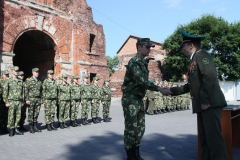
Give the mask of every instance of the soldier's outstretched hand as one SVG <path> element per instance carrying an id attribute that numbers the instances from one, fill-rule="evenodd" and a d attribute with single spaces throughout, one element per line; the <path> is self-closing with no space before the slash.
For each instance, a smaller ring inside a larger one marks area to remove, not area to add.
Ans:
<path id="1" fill-rule="evenodd" d="M 160 91 L 162 94 L 167 96 L 168 95 L 172 94 L 172 92 L 171 92 L 169 87 L 162 87 L 161 86 Z"/>

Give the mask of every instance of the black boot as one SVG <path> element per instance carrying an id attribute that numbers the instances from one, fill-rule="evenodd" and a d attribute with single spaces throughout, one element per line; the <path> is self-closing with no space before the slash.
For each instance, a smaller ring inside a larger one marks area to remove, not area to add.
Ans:
<path id="1" fill-rule="evenodd" d="M 59 125 L 60 129 L 64 129 L 63 123 L 60 122 Z"/>
<path id="2" fill-rule="evenodd" d="M 145 110 L 145 114 L 148 114 L 147 110 Z"/>
<path id="3" fill-rule="evenodd" d="M 82 125 L 86 125 L 85 120 L 86 119 L 82 119 Z"/>
<path id="4" fill-rule="evenodd" d="M 24 135 L 24 133 L 20 132 L 17 127 L 16 129 L 15 127 L 15 133 L 18 135 Z"/>
<path id="5" fill-rule="evenodd" d="M 95 124 L 97 124 L 96 119 L 97 118 L 92 118 L 92 122 Z"/>
<path id="6" fill-rule="evenodd" d="M 139 147 L 135 147 L 134 150 L 135 155 L 138 160 L 145 160 L 141 158 L 139 152 Z"/>
<path id="7" fill-rule="evenodd" d="M 37 123 L 34 123 L 33 128 L 35 132 L 43 132 L 37 128 Z"/>
<path id="8" fill-rule="evenodd" d="M 56 130 L 58 129 L 54 127 L 54 123 L 51 123 L 50 125 L 52 130 Z"/>
<path id="9" fill-rule="evenodd" d="M 154 114 L 158 114 L 158 113 L 155 109 Z"/>
<path id="10" fill-rule="evenodd" d="M 75 121 L 71 121 L 72 127 L 76 127 Z"/>
<path id="11" fill-rule="evenodd" d="M 27 131 L 27 130 L 22 123 L 20 126 L 20 130 L 23 131 Z"/>
<path id="12" fill-rule="evenodd" d="M 161 110 L 159 110 L 158 113 L 161 114 L 162 114 Z"/>
<path id="13" fill-rule="evenodd" d="M 107 117 L 105 118 L 108 120 L 106 121 L 111 122 L 111 120 Z"/>
<path id="14" fill-rule="evenodd" d="M 51 124 L 46 124 L 46 127 L 48 131 L 52 131 L 52 129 L 50 125 Z"/>
<path id="15" fill-rule="evenodd" d="M 9 132 L 6 124 L 5 126 L 4 124 L 3 128 L 3 132 L 6 134 L 10 133 Z"/>
<path id="16" fill-rule="evenodd" d="M 91 125 L 91 123 L 88 123 L 88 121 L 86 117 L 85 120 L 86 125 Z"/>
<path id="17" fill-rule="evenodd" d="M 10 133 L 9 131 L 9 135 L 10 137 L 14 136 L 14 129 L 9 129 Z"/>
<path id="18" fill-rule="evenodd" d="M 33 124 L 31 123 L 29 123 L 30 131 L 30 133 L 35 133 L 34 129 L 33 128 Z"/>
<path id="19" fill-rule="evenodd" d="M 105 116 L 104 118 L 104 122 L 108 122 L 107 118 Z"/>
<path id="20" fill-rule="evenodd" d="M 77 122 L 77 118 L 75 121 L 75 125 L 78 126 L 82 126 Z"/>
<path id="21" fill-rule="evenodd" d="M 131 149 L 126 149 L 127 156 L 127 160 L 137 160 L 136 156 L 135 156 L 133 148 L 129 148 Z"/>
<path id="22" fill-rule="evenodd" d="M 63 123 L 64 128 L 68 128 L 68 127 L 67 123 Z"/>
<path id="23" fill-rule="evenodd" d="M 102 122 L 98 121 L 98 118 L 95 118 L 95 119 L 97 123 L 101 123 Z"/>

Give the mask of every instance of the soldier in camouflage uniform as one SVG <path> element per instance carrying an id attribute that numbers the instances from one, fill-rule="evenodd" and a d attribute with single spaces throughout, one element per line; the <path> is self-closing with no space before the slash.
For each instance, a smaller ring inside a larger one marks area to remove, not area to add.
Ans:
<path id="1" fill-rule="evenodd" d="M 139 151 L 140 142 L 144 134 L 145 130 L 145 118 L 143 101 L 142 100 L 146 93 L 146 89 L 156 91 L 160 91 L 166 94 L 169 94 L 169 91 L 167 91 L 158 86 L 157 86 L 152 83 L 148 81 L 148 74 L 149 74 L 147 62 L 144 59 L 144 57 L 148 56 L 150 51 L 150 47 L 154 47 L 149 38 L 138 38 L 136 45 L 138 53 L 132 58 L 131 58 L 126 67 L 126 71 L 124 81 L 121 88 L 123 93 L 122 99 L 122 103 L 125 121 L 124 140 L 124 145 L 127 153 L 128 159 L 141 159 Z"/>
<path id="2" fill-rule="evenodd" d="M 168 97 L 167 96 L 163 96 L 163 106 L 162 111 L 163 113 L 167 113 L 166 109 L 168 104 Z M 163 86 L 164 87 L 168 87 L 168 83 L 165 79 Z"/>
<path id="3" fill-rule="evenodd" d="M 186 93 L 186 106 L 187 108 L 186 109 L 190 110 L 190 102 L 191 104 L 190 100 L 191 102 L 191 97 L 190 93 Z"/>
<path id="4" fill-rule="evenodd" d="M 45 106 L 45 117 L 46 127 L 48 131 L 56 130 L 58 129 L 54 127 L 55 107 L 56 109 L 58 90 L 58 86 L 56 82 L 53 78 L 54 72 L 53 70 L 48 70 L 47 74 L 48 78 L 49 79 L 45 79 L 42 86 L 43 88 L 43 95 L 42 100 L 43 98 L 43 103 Z"/>
<path id="5" fill-rule="evenodd" d="M 67 119 L 69 115 L 71 99 L 71 91 L 70 86 L 67 82 L 68 76 L 65 74 L 63 74 L 62 77 L 62 83 L 58 85 L 58 95 L 59 111 L 59 125 L 61 129 L 68 128 L 67 121 Z"/>
<path id="6" fill-rule="evenodd" d="M 109 86 L 109 81 L 110 83 L 109 79 L 105 79 L 104 82 L 103 86 L 101 90 L 101 100 L 103 107 L 103 116 L 104 122 L 111 122 L 109 118 L 108 119 L 110 109 L 111 101 L 111 88 Z"/>
<path id="7" fill-rule="evenodd" d="M 33 68 L 32 71 L 33 76 L 30 78 L 26 79 L 25 83 L 26 83 L 25 89 L 25 93 L 26 99 L 25 97 L 26 103 L 26 104 L 30 105 L 28 108 L 28 121 L 30 128 L 30 133 L 40 132 L 42 131 L 37 128 L 37 121 L 39 114 L 41 106 L 42 100 L 41 102 L 42 94 L 42 82 L 38 79 L 39 73 L 39 69 L 37 68 Z"/>
<path id="8" fill-rule="evenodd" d="M 27 106 L 25 102 L 25 94 L 24 96 L 23 105 L 21 111 L 21 118 L 19 122 L 21 132 L 22 131 L 27 131 L 27 130 L 24 126 L 25 121 L 26 117 L 26 110 Z M 23 81 L 24 77 L 24 72 L 23 71 L 19 71 L 18 74 L 18 79 L 21 79 Z M 23 83 L 24 87 L 24 90 L 26 85 L 24 81 Z"/>
<path id="9" fill-rule="evenodd" d="M 88 79 L 88 77 L 89 76 L 85 75 L 83 77 L 83 83 L 81 85 L 81 100 L 82 108 L 81 112 L 82 124 L 85 125 L 89 125 L 92 123 L 88 123 L 88 116 L 90 109 L 92 99 L 91 90 L 91 86 L 87 83 Z"/>
<path id="10" fill-rule="evenodd" d="M 162 95 L 160 92 L 156 91 L 154 91 L 155 98 L 154 103 L 154 114 L 161 114 L 162 113 L 160 109 L 161 101 L 160 97 L 161 98 L 160 96 Z M 155 83 L 154 81 L 155 85 L 159 85 L 159 80 L 157 79 L 155 79 Z"/>
<path id="11" fill-rule="evenodd" d="M 72 76 L 72 83 L 70 89 L 71 87 L 71 106 L 70 113 L 71 125 L 74 127 L 80 126 L 82 125 L 78 124 L 77 120 L 77 116 L 79 112 L 79 108 L 81 99 L 80 92 L 80 85 L 78 83 L 79 77 L 77 76 Z"/>
<path id="12" fill-rule="evenodd" d="M 173 99 L 172 104 L 173 108 L 173 112 L 178 111 L 176 110 L 177 108 L 177 103 L 178 99 L 177 101 L 177 96 L 172 96 Z M 177 85 L 175 84 L 173 84 L 172 87 L 177 87 Z"/>
<path id="13" fill-rule="evenodd" d="M 9 133 L 7 128 L 8 118 L 8 107 L 6 107 L 4 102 L 3 99 L 3 94 L 2 96 L 3 90 L 3 86 L 7 78 L 9 78 L 9 73 L 6 69 L 5 71 L 2 71 L 2 79 L 0 81 L 0 134 L 7 134 Z"/>
<path id="14" fill-rule="evenodd" d="M 99 81 L 98 77 L 94 77 L 93 80 L 93 84 L 91 86 L 92 103 L 91 110 L 91 114 L 93 123 L 100 123 L 97 118 L 98 118 L 100 105 L 101 95 L 101 89 L 99 85 L 98 84 L 98 79 Z"/>
<path id="15" fill-rule="evenodd" d="M 21 118 L 21 107 L 23 106 L 24 94 L 24 86 L 23 81 L 17 78 L 19 68 L 17 66 L 13 66 L 12 69 L 12 77 L 7 79 L 4 84 L 3 89 L 3 99 L 6 105 L 6 107 L 9 107 L 8 116 L 8 127 L 10 131 L 9 135 L 10 137 L 14 136 L 14 127 L 15 129 L 15 133 L 19 135 L 23 135 L 23 133 L 22 132 L 18 130 L 19 124 L 19 122 Z"/>

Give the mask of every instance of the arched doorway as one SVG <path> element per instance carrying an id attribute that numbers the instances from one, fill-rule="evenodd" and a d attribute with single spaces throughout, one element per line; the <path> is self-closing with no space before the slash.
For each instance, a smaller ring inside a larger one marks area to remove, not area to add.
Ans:
<path id="1" fill-rule="evenodd" d="M 31 77 L 32 75 L 32 68 L 38 67 L 40 71 L 39 80 L 44 80 L 47 76 L 47 71 L 51 69 L 54 70 L 54 59 L 56 50 L 56 46 L 52 38 L 43 32 L 34 30 L 30 31 L 28 31 L 22 34 L 17 40 L 15 44 L 13 52 L 15 55 L 13 58 L 13 65 L 15 66 L 19 66 L 19 69 L 25 73 L 25 78 Z"/>

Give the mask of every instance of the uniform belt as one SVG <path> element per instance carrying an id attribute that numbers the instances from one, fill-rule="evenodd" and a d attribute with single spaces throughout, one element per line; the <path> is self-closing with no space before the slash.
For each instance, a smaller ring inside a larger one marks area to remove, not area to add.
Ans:
<path id="1" fill-rule="evenodd" d="M 33 97 L 28 97 L 31 98 L 40 98 L 40 96 L 35 96 Z"/>

